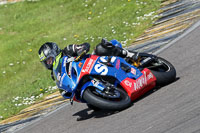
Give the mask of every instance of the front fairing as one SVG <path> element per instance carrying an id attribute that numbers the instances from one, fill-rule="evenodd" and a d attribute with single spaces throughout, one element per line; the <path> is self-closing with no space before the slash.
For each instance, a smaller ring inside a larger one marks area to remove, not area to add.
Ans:
<path id="1" fill-rule="evenodd" d="M 75 93 L 75 91 L 79 83 L 80 79 L 79 79 L 81 72 L 81 70 L 84 64 L 85 60 L 89 55 L 85 57 L 85 59 L 80 60 L 82 61 L 77 62 L 73 61 L 69 61 L 70 59 L 66 56 L 64 56 L 62 60 L 64 61 L 62 61 L 61 70 L 61 74 L 59 82 L 59 88 L 71 93 Z"/>

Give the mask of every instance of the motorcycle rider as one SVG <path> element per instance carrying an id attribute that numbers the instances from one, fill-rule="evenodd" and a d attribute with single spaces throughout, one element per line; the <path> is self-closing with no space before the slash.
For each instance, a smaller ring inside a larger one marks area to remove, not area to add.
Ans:
<path id="1" fill-rule="evenodd" d="M 51 75 L 54 81 L 56 79 L 58 82 L 60 79 L 60 72 L 61 74 L 60 66 L 62 63 L 62 57 L 64 56 L 68 56 L 68 58 L 67 62 L 74 61 L 75 59 L 75 57 L 79 56 L 85 49 L 87 53 L 90 49 L 90 44 L 88 43 L 78 44 L 80 45 L 75 44 L 71 44 L 61 50 L 56 43 L 52 42 L 45 42 L 40 48 L 38 52 L 40 60 L 40 61 L 47 69 L 51 70 Z M 137 53 L 130 52 L 122 47 L 121 43 L 120 43 L 116 40 L 111 40 L 110 42 L 106 41 L 108 40 L 102 39 L 101 43 L 98 44 L 95 49 L 93 53 L 93 54 L 101 56 L 119 56 L 123 58 L 129 58 L 136 59 L 137 57 Z"/>

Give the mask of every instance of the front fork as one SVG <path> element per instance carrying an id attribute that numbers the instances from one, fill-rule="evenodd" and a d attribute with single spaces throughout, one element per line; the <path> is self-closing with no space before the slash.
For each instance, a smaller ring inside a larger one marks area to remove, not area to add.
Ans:
<path id="1" fill-rule="evenodd" d="M 90 76 L 90 80 L 85 83 L 81 88 L 81 95 L 80 95 L 82 99 L 83 95 L 83 94 L 86 89 L 86 88 L 90 87 L 94 87 L 100 92 L 105 90 L 105 85 L 99 80 L 95 78 L 91 77 Z"/>

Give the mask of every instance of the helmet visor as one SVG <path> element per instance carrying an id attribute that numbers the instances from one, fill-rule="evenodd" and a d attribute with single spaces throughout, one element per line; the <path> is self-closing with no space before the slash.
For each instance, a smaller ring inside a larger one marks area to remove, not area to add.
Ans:
<path id="1" fill-rule="evenodd" d="M 46 61 L 46 64 L 51 65 L 53 64 L 53 57 L 49 57 Z"/>
<path id="2" fill-rule="evenodd" d="M 49 57 L 42 61 L 40 62 L 48 69 L 52 69 L 53 67 L 53 63 L 55 58 L 50 56 L 51 57 Z"/>

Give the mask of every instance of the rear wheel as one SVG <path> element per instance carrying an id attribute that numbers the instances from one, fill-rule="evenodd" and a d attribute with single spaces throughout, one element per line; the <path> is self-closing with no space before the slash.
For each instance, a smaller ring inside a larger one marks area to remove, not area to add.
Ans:
<path id="1" fill-rule="evenodd" d="M 130 106 L 131 104 L 131 100 L 125 91 L 121 89 L 113 89 L 113 90 L 108 92 L 104 91 L 105 92 L 100 92 L 94 87 L 88 87 L 85 91 L 83 95 L 83 99 L 89 104 L 93 106 L 101 109 L 110 110 L 122 110 Z"/>
<path id="2" fill-rule="evenodd" d="M 168 84 L 176 80 L 176 71 L 174 67 L 171 63 L 164 59 L 160 57 L 158 57 L 154 55 L 146 53 L 139 53 L 139 61 L 137 62 L 143 62 L 142 66 L 140 65 L 141 68 L 147 68 L 151 70 L 151 71 L 157 79 L 156 84 L 156 85 L 161 86 L 167 85 Z M 127 61 L 131 64 L 133 63 L 131 62 Z M 135 51 L 131 51 L 129 52 L 133 52 Z"/>
<path id="3" fill-rule="evenodd" d="M 157 79 L 157 85 L 161 86 L 166 85 L 174 81 L 175 81 L 176 77 L 176 71 L 174 67 L 171 63 L 164 59 L 160 57 L 156 57 L 158 58 L 156 59 L 155 60 L 151 62 L 150 66 L 148 67 L 155 76 Z"/>

